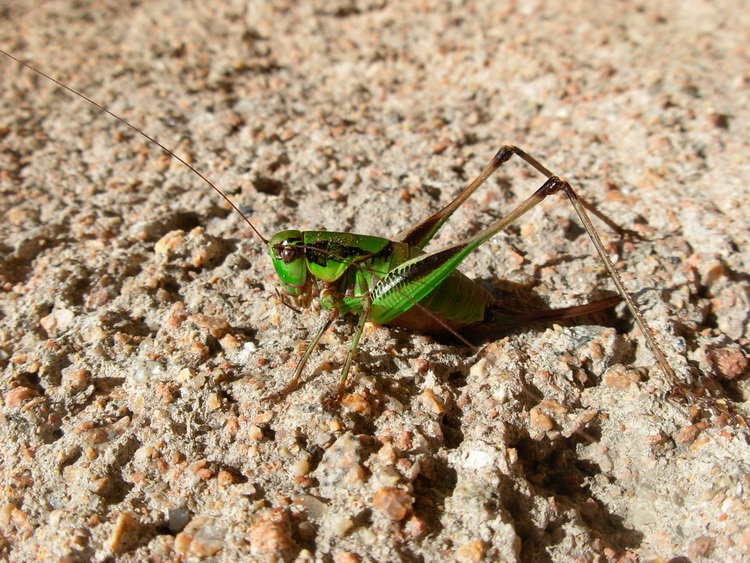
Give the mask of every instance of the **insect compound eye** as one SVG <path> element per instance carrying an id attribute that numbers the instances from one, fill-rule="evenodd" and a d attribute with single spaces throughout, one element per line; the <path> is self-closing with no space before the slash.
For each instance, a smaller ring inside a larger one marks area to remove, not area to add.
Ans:
<path id="1" fill-rule="evenodd" d="M 276 247 L 276 253 L 279 259 L 286 264 L 290 264 L 296 260 L 301 257 L 302 250 L 295 245 L 287 243 L 289 241 L 285 241 Z"/>

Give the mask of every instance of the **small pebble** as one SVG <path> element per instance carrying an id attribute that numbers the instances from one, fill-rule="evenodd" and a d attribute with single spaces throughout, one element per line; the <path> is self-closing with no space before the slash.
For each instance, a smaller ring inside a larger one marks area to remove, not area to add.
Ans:
<path id="1" fill-rule="evenodd" d="M 419 396 L 419 398 L 425 408 L 428 409 L 437 415 L 444 414 L 446 410 L 445 408 L 444 401 L 440 397 L 436 396 L 432 389 L 426 388 Z"/>
<path id="2" fill-rule="evenodd" d="M 200 557 L 209 557 L 218 553 L 224 546 L 224 537 L 226 534 L 226 528 L 214 525 L 207 524 L 197 529 L 190 545 L 190 554 Z"/>
<path id="3" fill-rule="evenodd" d="M 137 531 L 140 526 L 139 522 L 131 512 L 121 512 L 118 516 L 113 529 L 109 537 L 107 544 L 110 549 L 115 552 L 122 552 L 126 550 L 130 544 L 137 540 Z"/>
<path id="4" fill-rule="evenodd" d="M 341 399 L 341 405 L 351 412 L 370 414 L 371 409 L 369 404 L 365 398 L 358 394 L 346 394 Z"/>
<path id="5" fill-rule="evenodd" d="M 263 432 L 261 428 L 254 424 L 251 424 L 248 429 L 247 433 L 249 439 L 257 441 L 263 439 Z"/>
<path id="6" fill-rule="evenodd" d="M 485 552 L 484 543 L 480 540 L 475 540 L 475 541 L 465 544 L 456 550 L 454 557 L 455 557 L 454 561 L 461 563 L 477 563 L 483 560 Z"/>
<path id="7" fill-rule="evenodd" d="M 375 494 L 373 498 L 373 505 L 390 520 L 399 521 L 406 517 L 411 510 L 412 499 L 409 493 L 397 487 L 381 487 Z"/>
<path id="8" fill-rule="evenodd" d="M 711 350 L 708 355 L 717 374 L 724 380 L 733 380 L 747 372 L 748 365 L 748 359 L 741 350 L 732 348 L 721 348 L 719 349 Z"/>
<path id="9" fill-rule="evenodd" d="M 364 482 L 365 474 L 361 458 L 361 446 L 359 440 L 348 432 L 338 438 L 324 453 L 320 463 L 314 473 L 322 487 L 332 487 L 337 488 L 342 486 L 355 487 Z"/>
<path id="10" fill-rule="evenodd" d="M 338 552 L 335 554 L 333 559 L 334 563 L 359 563 L 360 561 L 359 557 L 355 554 L 350 552 L 345 551 L 343 552 Z"/>
<path id="11" fill-rule="evenodd" d="M 282 509 L 274 509 L 258 515 L 252 523 L 249 536 L 251 554 L 257 557 L 264 556 L 278 556 L 283 558 L 285 553 L 291 552 L 294 547 L 291 530 L 287 517 Z"/>
<path id="12" fill-rule="evenodd" d="M 295 462 L 292 466 L 290 472 L 293 477 L 297 477 L 307 475 L 310 470 L 310 465 L 308 460 L 304 459 L 300 459 Z"/>
<path id="13" fill-rule="evenodd" d="M 340 537 L 344 537 L 354 526 L 354 521 L 347 517 L 334 514 L 330 519 L 332 529 L 334 533 Z"/>
<path id="14" fill-rule="evenodd" d="M 168 529 L 174 533 L 182 531 L 188 523 L 190 519 L 190 513 L 188 509 L 181 507 L 179 508 L 174 508 L 169 510 L 168 517 Z"/>
<path id="15" fill-rule="evenodd" d="M 5 403 L 7 407 L 19 407 L 28 400 L 39 396 L 39 393 L 35 390 L 27 387 L 19 386 L 6 393 L 5 398 Z"/>
<path id="16" fill-rule="evenodd" d="M 641 377 L 637 371 L 629 369 L 621 364 L 617 364 L 608 368 L 604 375 L 603 381 L 606 386 L 619 390 L 624 390 L 631 386 L 631 385 L 640 381 Z"/>
<path id="17" fill-rule="evenodd" d="M 537 408 L 532 408 L 530 412 L 530 424 L 532 428 L 538 431 L 548 431 L 554 428 L 554 422 L 552 418 L 545 414 Z"/>

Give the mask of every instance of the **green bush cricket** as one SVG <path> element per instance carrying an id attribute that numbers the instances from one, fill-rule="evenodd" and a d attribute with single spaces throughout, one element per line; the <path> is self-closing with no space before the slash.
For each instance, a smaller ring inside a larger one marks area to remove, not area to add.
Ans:
<path id="1" fill-rule="evenodd" d="M 607 309 L 624 300 L 672 388 L 678 380 L 634 300 L 626 288 L 589 217 L 587 207 L 567 181 L 555 175 L 529 154 L 515 146 L 503 145 L 478 176 L 449 204 L 423 221 L 390 239 L 342 232 L 286 230 L 266 239 L 240 209 L 216 186 L 190 164 L 155 139 L 96 102 L 0 49 L 5 55 L 105 112 L 154 144 L 188 168 L 219 194 L 245 221 L 254 233 L 267 247 L 285 297 L 296 307 L 307 307 L 315 294 L 328 315 L 301 358 L 289 383 L 266 399 L 278 400 L 299 386 L 304 369 L 322 335 L 337 318 L 352 314 L 359 318 L 342 368 L 336 398 L 345 391 L 348 376 L 366 321 L 433 334 L 452 333 L 463 340 L 460 334 L 490 329 L 501 330 L 536 322 L 573 318 Z M 620 295 L 577 306 L 543 311 L 517 311 L 499 304 L 487 290 L 457 270 L 461 262 L 480 246 L 505 229 L 546 198 L 561 191 L 567 196 Z M 455 211 L 496 171 L 514 155 L 518 157 L 546 178 L 542 186 L 513 210 L 469 239 L 428 254 L 423 249 Z"/>

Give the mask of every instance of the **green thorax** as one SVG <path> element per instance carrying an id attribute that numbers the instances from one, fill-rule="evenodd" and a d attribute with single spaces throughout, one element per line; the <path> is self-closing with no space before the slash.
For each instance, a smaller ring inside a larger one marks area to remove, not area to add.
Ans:
<path id="1" fill-rule="evenodd" d="M 347 273 L 351 275 L 352 271 L 363 273 L 369 277 L 382 278 L 397 265 L 422 252 L 418 249 L 380 237 L 327 231 L 313 231 L 305 232 L 294 230 L 287 230 L 274 235 L 269 242 L 270 255 L 282 288 L 291 296 L 300 297 L 309 292 L 310 286 L 315 279 L 328 283 L 335 282 Z"/>
<path id="2" fill-rule="evenodd" d="M 314 277 L 327 282 L 337 281 L 352 265 L 356 265 L 377 276 L 381 277 L 389 271 L 394 258 L 394 246 L 400 246 L 385 238 L 347 233 L 320 231 L 313 231 L 303 233 L 308 270 Z"/>

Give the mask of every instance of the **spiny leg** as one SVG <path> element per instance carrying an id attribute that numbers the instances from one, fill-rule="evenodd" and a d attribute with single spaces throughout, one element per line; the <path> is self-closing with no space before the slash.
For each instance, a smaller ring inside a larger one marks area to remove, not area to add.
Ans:
<path id="1" fill-rule="evenodd" d="M 566 181 L 562 180 L 562 187 L 584 226 L 610 276 L 631 313 L 635 319 L 659 365 L 670 385 L 674 387 L 678 385 L 678 381 L 661 348 L 657 342 L 650 328 L 615 267 L 588 215 L 585 210 L 583 203 L 573 189 Z"/>
<path id="2" fill-rule="evenodd" d="M 587 213 L 582 202 L 568 182 L 556 176 L 550 176 L 543 186 L 515 210 L 481 232 L 471 240 L 478 240 L 480 244 L 509 225 L 534 206 L 549 196 L 560 191 L 564 191 L 576 211 L 617 289 L 635 319 L 669 384 L 673 387 L 677 386 L 677 379 L 663 352 L 641 312 L 621 278 L 605 249 L 602 242 Z M 518 152 L 519 156 L 541 171 L 546 169 L 537 163 L 534 159 L 522 152 Z"/>
<path id="3" fill-rule="evenodd" d="M 647 342 L 662 370 L 672 386 L 676 386 L 676 377 L 632 297 L 625 287 L 610 258 L 604 249 L 603 245 L 580 200 L 567 181 L 551 174 L 545 183 L 533 194 L 508 214 L 496 221 L 469 240 L 411 260 L 401 266 L 406 270 L 407 265 L 414 276 L 424 274 L 418 270 L 422 262 L 433 272 L 432 284 L 437 284 L 453 270 L 472 252 L 482 244 L 514 222 L 549 196 L 561 191 L 565 192 L 584 225 L 598 253 L 621 295 L 642 331 Z M 518 149 L 516 153 L 543 173 L 549 172 L 535 160 Z M 420 293 L 420 287 L 425 285 L 422 279 L 414 288 L 414 293 L 409 292 L 409 301 L 419 301 L 424 295 Z M 386 280 L 388 286 L 398 285 L 402 292 L 407 285 L 403 279 Z M 393 309 L 405 307 L 404 299 L 392 299 L 396 304 Z"/>
<path id="4" fill-rule="evenodd" d="M 338 308 L 334 308 L 329 311 L 328 317 L 308 346 L 303 356 L 298 363 L 292 378 L 288 384 L 281 390 L 261 399 L 265 401 L 277 402 L 299 387 L 301 380 L 301 375 L 306 365 L 314 350 L 317 348 L 319 341 L 323 334 L 339 316 Z"/>
<path id="5" fill-rule="evenodd" d="M 587 208 L 600 217 L 599 213 L 587 203 L 579 198 L 568 182 L 554 176 L 551 171 L 530 155 L 516 146 L 504 145 L 498 151 L 491 161 L 474 181 L 466 188 L 448 205 L 411 229 L 399 235 L 402 241 L 422 248 L 435 234 L 449 217 L 504 163 L 515 155 L 548 178 L 547 182 L 529 198 L 514 210 L 488 227 L 464 244 L 449 248 L 464 247 L 461 251 L 455 255 L 452 261 L 461 261 L 472 251 L 495 234 L 504 229 L 548 196 L 559 191 L 564 191 L 582 222 L 609 274 L 643 334 L 660 367 L 672 386 L 678 384 L 675 375 L 664 354 L 631 295 L 626 288 L 604 247 L 598 234 L 585 210 Z M 611 221 L 605 221 L 608 225 L 612 226 Z"/>

